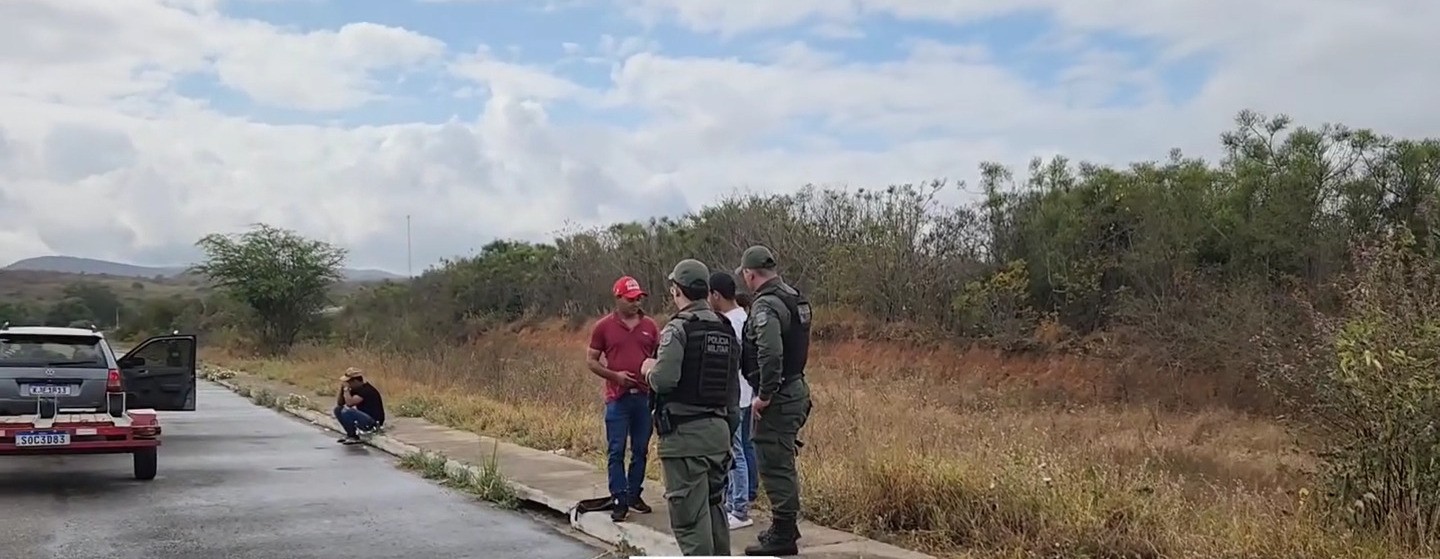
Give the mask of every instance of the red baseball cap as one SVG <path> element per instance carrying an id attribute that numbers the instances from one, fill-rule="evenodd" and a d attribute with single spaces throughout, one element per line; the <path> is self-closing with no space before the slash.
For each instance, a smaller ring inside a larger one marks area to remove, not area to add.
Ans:
<path id="1" fill-rule="evenodd" d="M 629 300 L 635 300 L 647 296 L 647 294 L 640 286 L 637 280 L 629 276 L 625 276 L 618 279 L 613 286 L 613 292 L 616 297 L 622 297 Z"/>

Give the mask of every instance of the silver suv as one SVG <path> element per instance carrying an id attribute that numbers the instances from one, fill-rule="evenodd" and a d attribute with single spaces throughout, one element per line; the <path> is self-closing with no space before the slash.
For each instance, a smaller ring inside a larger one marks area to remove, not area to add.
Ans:
<path id="1" fill-rule="evenodd" d="M 33 326 L 13 327 L 0 325 L 0 415 L 39 414 L 42 418 L 69 412 L 107 413 L 118 418 L 129 409 L 191 411 L 195 410 L 196 370 L 196 337 L 188 335 L 172 335 L 149 338 L 118 358 L 102 333 L 94 329 Z"/>

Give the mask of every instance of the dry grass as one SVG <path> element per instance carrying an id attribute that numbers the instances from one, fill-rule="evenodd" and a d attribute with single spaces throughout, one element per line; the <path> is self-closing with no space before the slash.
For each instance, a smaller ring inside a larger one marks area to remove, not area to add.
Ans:
<path id="1" fill-rule="evenodd" d="M 1023 557 L 1368 558 L 1411 557 L 1416 555 L 1321 524 L 1308 495 L 1305 471 L 1315 464 L 1278 425 L 1224 410 L 1172 413 L 1155 407 L 1103 405 L 1107 389 L 1075 390 L 1076 386 L 1099 387 L 1107 376 L 1101 364 L 1072 359 L 1006 360 L 986 351 L 937 350 L 922 357 L 875 341 L 819 344 L 812 357 L 815 411 L 803 437 L 807 443 L 801 457 L 807 517 L 817 522 L 945 556 Z M 295 384 L 332 398 L 338 372 L 353 364 L 369 370 L 395 414 L 417 416 L 547 450 L 562 449 L 601 465 L 603 448 L 599 381 L 582 366 L 582 334 L 543 326 L 517 334 L 495 334 L 468 348 L 405 356 L 308 347 L 284 362 L 243 359 L 218 353 L 208 356 L 214 362 Z"/>

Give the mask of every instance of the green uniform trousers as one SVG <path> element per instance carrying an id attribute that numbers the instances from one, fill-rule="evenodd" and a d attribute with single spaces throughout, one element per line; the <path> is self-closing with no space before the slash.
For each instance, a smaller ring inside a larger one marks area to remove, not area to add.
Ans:
<path id="1" fill-rule="evenodd" d="M 728 423 L 723 417 L 698 421 L 678 428 L 676 433 L 661 437 L 661 462 L 665 485 L 670 522 L 677 544 L 683 556 L 731 556 L 730 532 L 723 502 L 731 461 L 728 437 L 724 438 Z M 683 456 L 666 456 L 665 449 L 670 446 L 692 448 L 713 447 L 713 452 L 678 452 Z M 692 437 L 696 440 L 664 440 L 677 437 Z M 711 436 L 705 431 L 714 431 L 720 436 Z M 714 423 L 717 425 L 701 427 L 702 423 Z"/>
<path id="2" fill-rule="evenodd" d="M 800 510 L 800 485 L 796 459 L 798 452 L 797 440 L 799 432 L 808 420 L 811 409 L 811 402 L 808 389 L 800 379 L 791 390 L 782 389 L 781 393 L 790 392 L 795 396 L 781 401 L 778 395 L 761 414 L 754 427 L 753 442 L 756 453 L 760 483 L 770 503 L 772 518 L 784 520 L 796 520 Z"/>

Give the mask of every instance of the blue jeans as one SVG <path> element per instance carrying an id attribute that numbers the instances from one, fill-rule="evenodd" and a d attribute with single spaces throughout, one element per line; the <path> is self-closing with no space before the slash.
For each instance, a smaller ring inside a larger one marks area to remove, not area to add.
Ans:
<path id="1" fill-rule="evenodd" d="M 653 428 L 648 394 L 626 394 L 614 401 L 607 403 L 605 409 L 605 427 L 607 442 L 609 488 L 612 497 L 621 503 L 628 505 L 639 499 L 643 489 L 649 443 Z M 628 473 L 624 463 L 627 441 L 630 448 L 630 461 Z"/>
<path id="2" fill-rule="evenodd" d="M 750 406 L 740 408 L 741 420 L 732 437 L 732 453 L 734 460 L 730 471 L 725 503 L 726 510 L 741 519 L 747 518 L 750 505 L 755 500 L 758 488 L 757 464 L 752 437 L 753 420 Z"/>
<path id="3" fill-rule="evenodd" d="M 357 409 L 341 406 L 337 406 L 334 410 L 334 415 L 343 428 L 347 436 L 357 436 L 357 429 L 364 430 L 372 430 L 376 425 L 375 420 L 365 413 Z"/>

